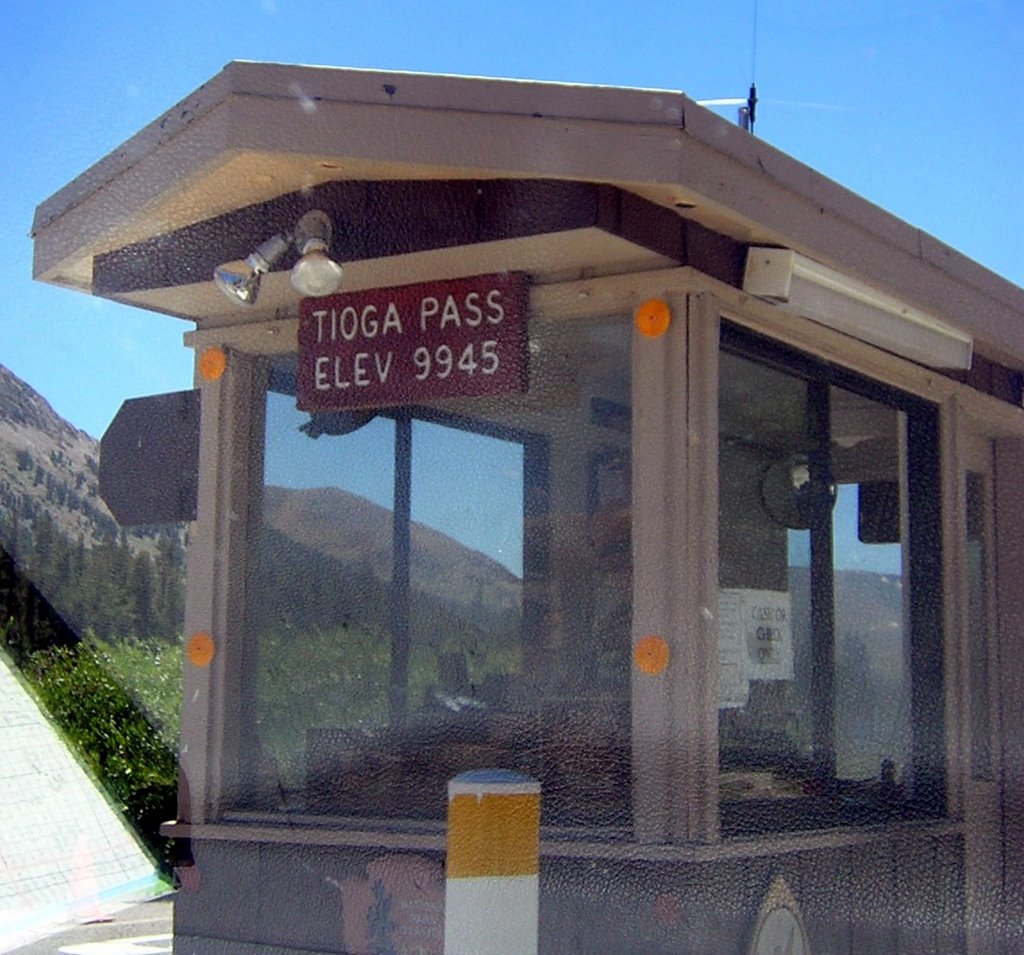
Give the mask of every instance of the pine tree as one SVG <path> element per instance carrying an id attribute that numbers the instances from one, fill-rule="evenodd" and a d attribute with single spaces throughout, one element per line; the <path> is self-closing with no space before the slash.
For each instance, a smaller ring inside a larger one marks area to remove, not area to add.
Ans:
<path id="1" fill-rule="evenodd" d="M 153 566 L 148 554 L 143 552 L 133 559 L 130 580 L 131 622 L 134 635 L 141 637 L 154 635 L 156 625 L 154 605 L 155 599 L 155 586 Z"/>

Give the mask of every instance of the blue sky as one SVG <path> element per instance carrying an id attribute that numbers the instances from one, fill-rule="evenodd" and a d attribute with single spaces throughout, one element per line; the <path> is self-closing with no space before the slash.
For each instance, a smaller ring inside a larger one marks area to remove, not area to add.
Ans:
<path id="1" fill-rule="evenodd" d="M 35 206 L 236 58 L 678 89 L 698 99 L 744 95 L 753 76 L 762 95 L 757 135 L 1009 278 L 1024 285 L 1024 244 L 1020 237 L 1024 192 L 1019 169 L 1024 151 L 1024 1 L 1004 0 L 757 0 L 756 58 L 754 46 L 755 0 L 636 2 L 614 6 L 572 0 L 502 4 L 455 2 L 287 2 L 65 2 L 48 7 L 33 0 L 6 0 L 0 10 L 0 75 L 5 93 L 0 118 L 6 155 L 0 197 L 0 284 L 0 361 L 41 391 L 64 417 L 98 437 L 125 397 L 190 387 L 191 358 L 180 342 L 188 324 L 32 282 L 29 231 Z"/>

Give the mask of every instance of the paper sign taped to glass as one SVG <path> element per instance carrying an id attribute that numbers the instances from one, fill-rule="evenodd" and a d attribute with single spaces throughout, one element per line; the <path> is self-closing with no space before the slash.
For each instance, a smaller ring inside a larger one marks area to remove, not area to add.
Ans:
<path id="1" fill-rule="evenodd" d="M 790 593 L 783 591 L 723 588 L 719 594 L 719 708 L 744 707 L 748 700 L 750 682 L 754 680 L 777 681 L 791 681 L 794 675 Z"/>

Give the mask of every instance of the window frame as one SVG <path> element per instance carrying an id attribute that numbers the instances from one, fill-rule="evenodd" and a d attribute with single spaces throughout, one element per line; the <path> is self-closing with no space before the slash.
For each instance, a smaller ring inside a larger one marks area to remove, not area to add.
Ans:
<path id="1" fill-rule="evenodd" d="M 1024 436 L 1018 409 L 960 383 L 813 323 L 786 315 L 688 266 L 654 272 L 568 280 L 530 289 L 530 314 L 565 321 L 626 312 L 653 295 L 669 301 L 674 321 L 660 344 L 634 335 L 633 411 L 644 408 L 645 423 L 634 413 L 633 517 L 635 538 L 643 525 L 652 530 L 634 555 L 634 635 L 662 630 L 682 665 L 656 679 L 639 680 L 635 673 L 631 690 L 634 848 L 637 857 L 711 859 L 723 852 L 759 854 L 777 843 L 792 846 L 839 845 L 884 837 L 885 830 L 832 830 L 751 842 L 722 843 L 718 826 L 717 733 L 716 636 L 709 608 L 717 594 L 717 440 L 717 382 L 718 326 L 723 320 L 868 380 L 939 406 L 944 444 L 943 532 L 946 544 L 956 539 L 957 506 L 950 489 L 957 434 L 965 430 L 996 439 L 1007 462 Z M 298 320 L 286 316 L 267 322 L 205 328 L 187 333 L 184 342 L 196 352 L 196 385 L 203 389 L 198 518 L 191 528 L 186 633 L 211 632 L 217 637 L 215 661 L 205 670 L 186 666 L 182 730 L 182 781 L 177 824 L 166 827 L 167 835 L 283 839 L 268 819 L 229 813 L 221 796 L 231 788 L 233 739 L 237 739 L 237 699 L 226 695 L 239 649 L 229 608 L 238 606 L 236 588 L 244 569 L 229 558 L 245 551 L 222 533 L 238 526 L 232 519 L 244 505 L 248 423 L 246 412 L 253 358 L 294 352 Z M 946 588 L 945 630 L 947 815 L 932 832 L 959 831 L 965 762 L 958 727 L 963 714 L 962 635 L 956 624 L 957 587 Z M 373 831 L 374 845 L 443 848 L 442 834 L 398 823 Z M 619 852 L 578 833 L 542 836 L 542 853 L 588 857 Z M 367 829 L 322 825 L 303 830 L 301 842 L 367 845 Z M 198 359 L 209 346 L 226 349 L 229 363 L 222 379 L 210 382 L 199 373 Z M 680 459 L 671 474 L 641 464 L 640 445 L 653 447 L 655 462 L 669 455 L 665 436 L 678 443 L 670 452 Z M 997 593 L 1012 592 L 1002 542 L 996 556 Z M 669 554 L 678 566 L 691 553 L 703 558 L 685 580 L 665 564 Z M 956 583 L 958 561 L 952 547 L 945 547 L 946 581 Z M 1001 601 L 998 629 L 1001 641 L 1014 627 Z M 666 507 L 665 488 L 677 494 L 674 507 Z M 1007 488 L 1019 470 L 1005 467 Z M 685 423 L 676 410 L 681 400 L 688 409 Z"/>
<path id="2" fill-rule="evenodd" d="M 826 416 L 818 430 L 829 428 L 828 393 L 830 388 L 839 388 L 906 414 L 908 556 L 904 559 L 910 592 L 907 616 L 907 639 L 911 702 L 911 791 L 896 811 L 880 807 L 868 812 L 837 811 L 824 797 L 800 798 L 799 807 L 757 806 L 719 802 L 719 812 L 723 835 L 767 835 L 773 832 L 863 825 L 869 823 L 943 817 L 947 810 L 946 670 L 944 625 L 943 488 L 941 408 L 937 404 L 724 320 L 721 325 L 721 350 L 807 382 L 810 419 Z M 812 599 L 812 608 L 824 637 L 824 654 L 812 678 L 815 709 L 815 759 L 826 787 L 835 782 L 835 751 L 834 732 L 835 674 L 831 513 L 825 522 L 811 528 L 811 593 L 816 593 L 816 579 L 831 586 L 824 600 Z M 826 546 L 815 548 L 814 536 L 823 539 Z"/>
<path id="3" fill-rule="evenodd" d="M 523 535 L 532 521 L 548 513 L 547 494 L 552 468 L 553 437 L 532 427 L 536 408 L 526 407 L 524 426 L 475 416 L 460 409 L 452 410 L 430 406 L 411 405 L 382 408 L 375 413 L 395 422 L 395 447 L 411 437 L 411 426 L 417 421 L 457 428 L 464 431 L 518 442 L 523 448 Z M 234 708 L 238 735 L 231 743 L 237 764 L 232 775 L 224 774 L 220 815 L 225 818 L 297 818 L 320 816 L 320 811 L 299 810 L 293 814 L 249 805 L 243 794 L 254 773 L 251 754 L 258 750 L 245 735 L 254 708 L 245 688 L 254 686 L 253 667 L 256 653 L 246 652 L 252 631 L 252 622 L 247 605 L 244 626 L 238 628 L 237 650 L 243 675 L 241 705 Z M 252 399 L 256 408 L 241 409 L 241 415 L 249 420 L 248 435 L 261 466 L 252 465 L 251 483 L 246 492 L 248 521 L 258 518 L 261 508 L 264 448 L 266 437 L 266 395 L 274 391 L 289 394 L 292 387 L 292 374 L 257 354 L 238 364 L 250 366 L 246 373 L 252 380 Z M 534 579 L 550 562 L 551 530 L 545 526 L 541 532 L 524 536 L 523 575 L 524 592 L 522 630 L 526 642 L 538 633 L 537 608 L 528 593 Z M 330 811 L 321 820 L 348 825 L 403 825 L 407 823 L 429 827 L 439 824 L 432 818 L 382 813 L 379 818 L 363 814 L 347 816 Z M 620 819 L 613 823 L 562 821 L 563 811 L 549 830 L 562 829 L 569 833 L 602 832 L 613 838 L 621 838 L 623 828 Z M 579 477 L 586 520 L 591 520 L 596 494 L 595 455 L 591 452 Z M 591 321 L 598 327 L 613 323 L 627 328 L 629 318 L 621 312 L 604 312 L 580 318 L 581 326 Z M 241 575 L 248 578 L 258 563 L 258 547 L 238 557 L 245 565 Z M 401 489 L 401 479 L 396 466 L 395 504 L 407 510 L 411 502 Z M 593 799 L 596 815 L 603 820 L 610 813 L 607 804 Z M 253 541 L 258 537 L 258 526 L 247 527 L 248 540 Z M 598 423 L 592 403 L 588 412 L 592 426 Z M 290 358 L 294 353 L 285 349 L 270 354 Z M 621 791 L 628 808 L 629 793 L 628 784 Z M 557 420 L 563 410 L 556 403 L 553 407 Z M 629 774 L 628 761 L 616 764 Z M 541 482 L 543 494 L 530 493 Z M 628 735 L 628 724 L 621 723 L 622 734 Z M 623 646 L 623 661 L 628 660 L 628 647 Z M 396 550 L 394 560 L 402 560 Z M 438 807 L 443 816 L 443 802 Z"/>
<path id="4" fill-rule="evenodd" d="M 391 494 L 392 534 L 389 583 L 381 584 L 386 594 L 388 626 L 391 638 L 387 699 L 388 720 L 376 730 L 379 745 L 399 740 L 403 734 L 415 734 L 408 698 L 412 619 L 411 604 L 413 583 L 410 529 L 413 522 L 412 475 L 415 452 L 413 438 L 416 422 L 420 422 L 517 444 L 522 448 L 522 498 L 520 519 L 523 530 L 523 584 L 525 589 L 529 574 L 548 561 L 547 533 L 528 537 L 525 533 L 529 520 L 539 515 L 549 478 L 548 436 L 522 428 L 424 405 L 405 405 L 376 408 L 372 416 L 390 421 L 394 427 L 389 439 L 393 471 L 393 488 Z M 257 706 L 254 699 L 260 626 L 248 615 L 247 636 L 243 654 L 243 692 L 248 694 L 243 704 L 239 788 L 230 809 L 244 812 L 249 809 L 246 782 L 257 778 L 260 747 L 255 740 L 252 716 L 246 718 L 245 711 L 255 714 Z M 270 367 L 260 376 L 264 383 L 261 408 L 264 419 L 262 434 L 265 439 L 267 401 L 272 393 L 295 397 L 295 375 L 289 370 Z M 321 793 L 324 805 L 296 810 L 299 816 L 321 815 L 346 818 L 345 814 L 326 807 L 335 800 Z M 537 622 L 524 592 L 521 627 L 524 646 Z M 381 807 L 380 819 L 406 818 L 389 807 Z M 313 798 L 308 788 L 314 784 L 308 778 L 302 790 L 304 804 Z M 351 818 L 374 819 L 354 810 Z M 261 557 L 248 557 L 258 569 Z M 282 806 L 272 812 L 288 813 Z M 530 493 L 539 486 L 543 493 Z M 252 513 L 260 518 L 258 506 Z M 420 818 L 410 812 L 409 819 Z"/>

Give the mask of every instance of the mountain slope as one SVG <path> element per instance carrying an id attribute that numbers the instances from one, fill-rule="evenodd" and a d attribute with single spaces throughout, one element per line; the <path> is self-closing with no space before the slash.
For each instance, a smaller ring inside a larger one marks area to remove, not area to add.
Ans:
<path id="1" fill-rule="evenodd" d="M 20 544 L 17 525 L 20 521 L 31 522 L 43 512 L 48 514 L 63 534 L 72 539 L 83 538 L 87 547 L 118 532 L 116 523 L 99 496 L 98 485 L 99 443 L 85 432 L 74 427 L 56 413 L 45 399 L 5 367 L 0 364 L 0 542 L 9 552 L 17 554 Z"/>
<path id="2" fill-rule="evenodd" d="M 109 629 L 116 625 L 98 605 L 133 603 L 136 594 L 118 594 L 105 587 L 102 598 L 87 599 L 98 620 L 83 612 L 81 566 L 66 567 L 85 556 L 103 562 L 104 583 L 130 589 L 134 577 L 151 587 L 147 570 L 129 565 L 144 554 L 152 557 L 158 576 L 175 575 L 174 587 L 181 588 L 183 529 L 176 527 L 121 529 L 98 494 L 99 442 L 60 417 L 42 396 L 0 364 L 0 545 L 25 569 L 58 611 L 76 625 Z M 264 493 L 264 521 L 269 528 L 296 542 L 308 553 L 324 555 L 338 574 L 371 574 L 381 584 L 391 579 L 392 513 L 366 499 L 337 488 L 291 489 L 267 487 Z M 484 626 L 520 609 L 521 582 L 502 565 L 435 529 L 413 522 L 411 526 L 411 586 L 426 598 Z M 127 553 L 113 554 L 110 548 L 123 548 Z M 70 550 L 75 560 L 62 559 Z M 137 622 L 138 610 L 129 615 Z"/>
<path id="3" fill-rule="evenodd" d="M 130 636 L 159 636 L 167 641 L 178 635 L 183 617 L 184 527 L 172 525 L 121 530 L 100 497 L 98 482 L 99 442 L 61 418 L 41 395 L 4 367 L 0 365 L 0 545 L 14 568 L 40 592 L 47 602 L 80 637 L 88 628 L 101 637 Z M 16 602 L 2 609 L 8 616 L 17 616 Z"/>

